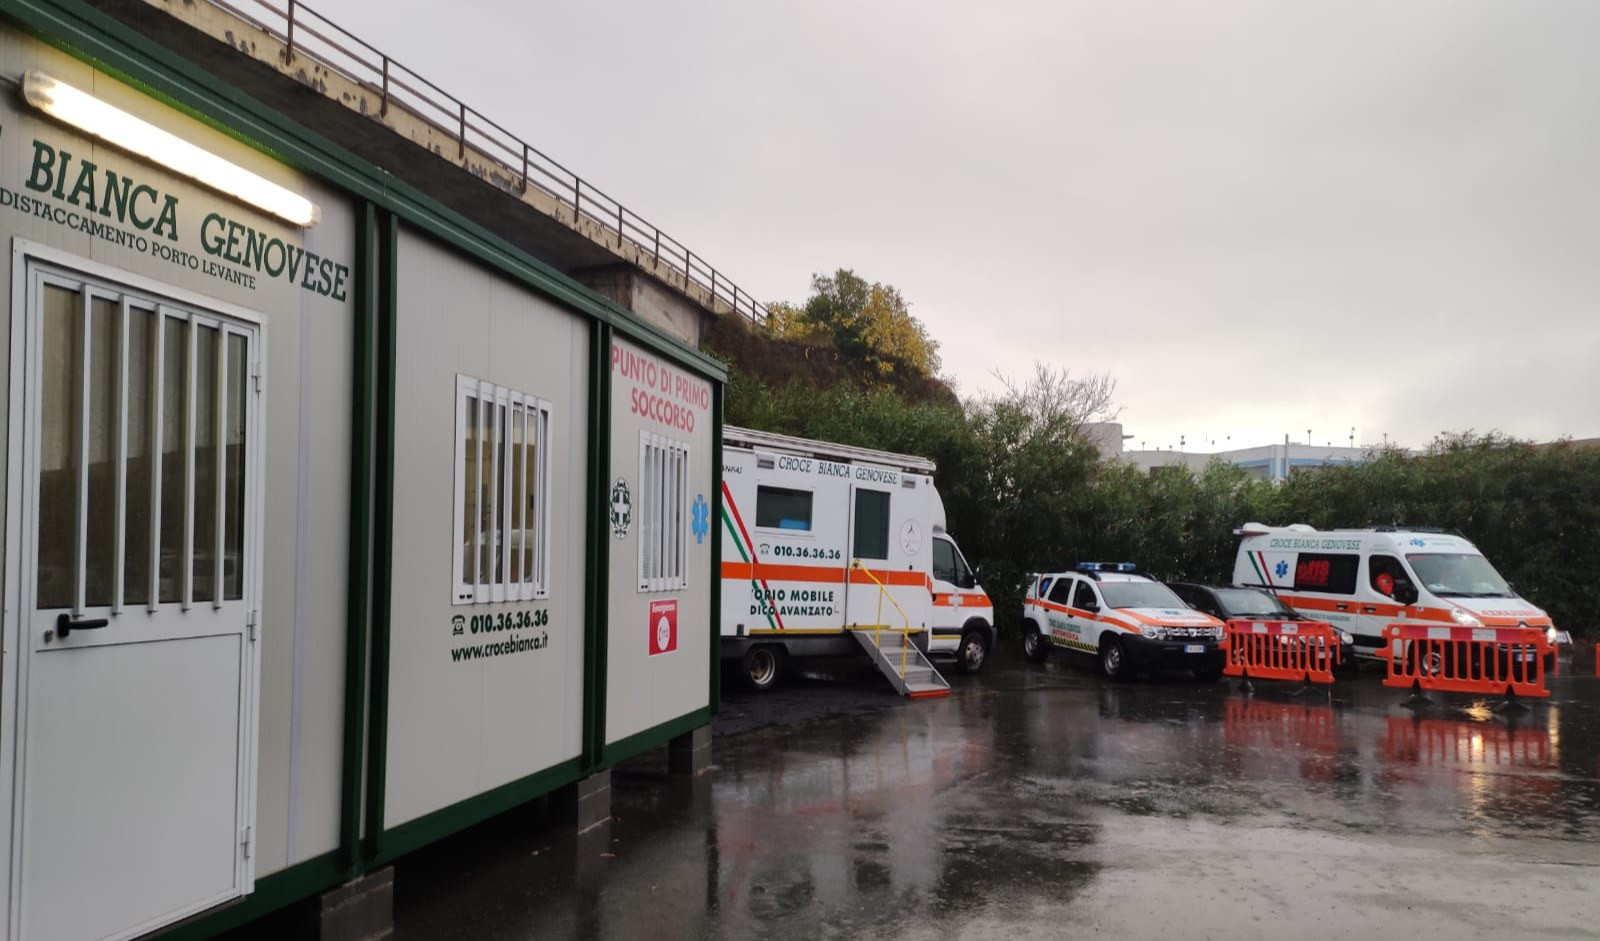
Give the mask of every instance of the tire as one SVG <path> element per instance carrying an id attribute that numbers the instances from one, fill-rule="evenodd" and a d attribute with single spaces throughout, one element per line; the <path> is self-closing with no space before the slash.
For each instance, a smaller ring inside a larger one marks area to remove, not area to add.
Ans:
<path id="1" fill-rule="evenodd" d="M 963 635 L 957 650 L 957 664 L 960 672 L 970 675 L 980 673 L 989 651 L 989 636 L 987 630 L 972 630 Z"/>
<path id="2" fill-rule="evenodd" d="M 1024 628 L 1023 645 L 1023 651 L 1026 659 L 1036 663 L 1045 661 L 1049 654 L 1049 643 L 1040 631 L 1036 623 L 1029 621 Z"/>
<path id="3" fill-rule="evenodd" d="M 1196 680 L 1202 683 L 1214 683 L 1220 680 L 1223 675 L 1223 671 L 1219 669 L 1214 668 L 1193 671 Z"/>
<path id="4" fill-rule="evenodd" d="M 784 665 L 784 656 L 779 648 L 767 645 L 751 647 L 742 659 L 740 676 L 746 688 L 753 692 L 767 692 L 777 686 L 782 674 Z"/>
<path id="5" fill-rule="evenodd" d="M 1122 645 L 1116 638 L 1106 638 L 1101 644 L 1099 655 L 1101 669 L 1106 678 L 1116 682 L 1123 682 L 1132 678 L 1132 672 L 1129 667 Z"/>
<path id="6" fill-rule="evenodd" d="M 1408 672 L 1414 675 L 1423 675 L 1431 677 L 1439 676 L 1443 671 L 1444 662 L 1442 653 L 1436 650 L 1427 655 L 1426 663 L 1418 664 L 1418 646 L 1413 642 L 1406 653 L 1406 661 L 1409 667 Z"/>

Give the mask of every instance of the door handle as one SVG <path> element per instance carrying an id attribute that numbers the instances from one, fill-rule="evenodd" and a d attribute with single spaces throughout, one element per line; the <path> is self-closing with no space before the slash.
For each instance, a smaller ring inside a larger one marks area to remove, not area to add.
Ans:
<path id="1" fill-rule="evenodd" d="M 109 623 L 108 619 L 102 618 L 73 619 L 69 613 L 63 612 L 58 617 L 56 624 L 56 633 L 59 638 L 64 639 L 68 637 L 72 631 L 105 628 Z"/>
<path id="2" fill-rule="evenodd" d="M 1336 610 L 1341 611 L 1347 611 L 1349 606 L 1345 603 L 1336 603 Z"/>
<path id="3" fill-rule="evenodd" d="M 1368 614 L 1375 614 L 1377 611 L 1377 607 L 1369 605 L 1365 605 L 1363 608 L 1363 613 Z"/>

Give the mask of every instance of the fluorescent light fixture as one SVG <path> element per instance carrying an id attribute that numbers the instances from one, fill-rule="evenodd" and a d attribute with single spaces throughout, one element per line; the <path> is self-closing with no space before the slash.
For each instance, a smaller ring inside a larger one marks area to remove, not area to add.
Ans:
<path id="1" fill-rule="evenodd" d="M 29 104 L 51 116 L 105 142 L 166 167 L 179 174 L 298 226 L 311 227 L 320 219 L 320 208 L 304 197 L 132 115 L 37 70 L 27 70 L 22 79 L 23 96 Z"/>

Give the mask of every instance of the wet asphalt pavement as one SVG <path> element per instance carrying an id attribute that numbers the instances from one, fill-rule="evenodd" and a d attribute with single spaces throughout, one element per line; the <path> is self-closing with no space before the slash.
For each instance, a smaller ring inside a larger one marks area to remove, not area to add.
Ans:
<path id="1" fill-rule="evenodd" d="M 1291 697 L 1288 688 L 1263 683 L 1247 698 L 1232 682 L 1204 686 L 1177 677 L 1116 686 L 1060 655 L 1041 667 L 1001 654 L 976 678 L 956 677 L 950 698 L 909 703 L 870 677 L 836 684 L 801 682 L 766 697 L 730 694 L 718 723 L 715 771 L 692 782 L 667 778 L 662 755 L 632 763 L 614 773 L 614 822 L 577 839 L 532 819 L 504 818 L 425 851 L 396 868 L 398 938 L 579 939 L 782 938 L 1026 939 L 1031 938 L 1600 938 L 1600 679 L 1565 676 L 1552 682 L 1552 699 L 1506 719 L 1469 697 L 1441 695 L 1439 707 L 1413 712 L 1370 664 L 1327 696 Z"/>

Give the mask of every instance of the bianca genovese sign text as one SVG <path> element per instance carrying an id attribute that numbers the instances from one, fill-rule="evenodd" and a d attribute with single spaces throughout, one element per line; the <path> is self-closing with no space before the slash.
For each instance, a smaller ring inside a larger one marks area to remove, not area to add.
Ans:
<path id="1" fill-rule="evenodd" d="M 72 153 L 35 138 L 32 164 L 22 192 L 0 186 L 0 208 L 8 208 L 254 291 L 261 277 L 297 284 L 301 289 L 342 302 L 348 298 L 349 267 L 215 211 L 204 214 L 196 229 L 198 253 L 182 248 L 184 211 L 180 198 L 114 169 L 74 157 Z"/>

